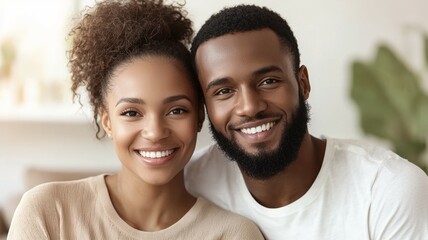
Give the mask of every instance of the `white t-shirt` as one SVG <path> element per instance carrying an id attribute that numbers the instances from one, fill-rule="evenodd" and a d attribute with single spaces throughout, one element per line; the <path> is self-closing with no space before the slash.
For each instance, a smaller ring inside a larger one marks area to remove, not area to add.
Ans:
<path id="1" fill-rule="evenodd" d="M 235 162 L 229 161 L 215 144 L 197 152 L 185 170 L 186 186 L 190 192 L 196 196 L 202 196 L 222 207 L 248 217 L 258 224 L 267 239 L 381 239 L 413 240 L 428 239 L 428 176 L 418 167 L 390 151 L 375 147 L 358 141 L 348 140 L 328 139 L 325 155 L 321 169 L 315 181 L 308 191 L 300 198 L 291 204 L 278 208 L 267 208 L 259 204 L 252 196 L 246 186 L 241 173 Z"/>

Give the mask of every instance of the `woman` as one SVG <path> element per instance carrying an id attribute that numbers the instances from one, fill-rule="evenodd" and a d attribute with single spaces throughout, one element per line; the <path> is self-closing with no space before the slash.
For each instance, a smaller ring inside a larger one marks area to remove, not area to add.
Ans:
<path id="1" fill-rule="evenodd" d="M 183 169 L 194 151 L 197 133 L 201 128 L 204 118 L 204 114 L 201 93 L 191 62 L 190 54 L 184 44 L 189 42 L 193 33 L 190 20 L 186 18 L 181 6 L 164 5 L 162 1 L 126 0 L 99 2 L 91 11 L 87 13 L 71 33 L 74 39 L 73 46 L 70 52 L 70 63 L 73 83 L 72 90 L 76 98 L 79 87 L 86 87 L 94 113 L 94 119 L 98 128 L 97 137 L 102 137 L 103 130 L 111 138 L 122 167 L 115 175 L 103 175 L 75 181 L 40 185 L 25 194 L 14 216 L 8 239 L 262 239 L 262 235 L 253 223 L 244 218 L 221 209 L 201 198 L 196 198 L 188 193 L 184 186 Z"/>

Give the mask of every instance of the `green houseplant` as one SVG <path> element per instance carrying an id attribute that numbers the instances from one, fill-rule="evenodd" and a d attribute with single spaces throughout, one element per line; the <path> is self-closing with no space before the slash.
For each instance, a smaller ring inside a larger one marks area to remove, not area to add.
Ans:
<path id="1" fill-rule="evenodd" d="M 428 96 L 421 84 L 422 76 L 412 69 L 403 61 L 399 57 L 391 48 L 382 43 L 377 49 L 376 55 L 372 61 L 365 62 L 361 61 L 354 61 L 352 64 L 352 79 L 350 91 L 351 99 L 355 102 L 360 114 L 360 122 L 362 129 L 365 133 L 379 138 L 388 140 L 391 144 L 395 152 L 422 168 L 426 172 L 428 172 L 426 162 L 422 157 L 427 148 L 428 130 Z M 424 44 L 425 64 L 428 69 L 428 37 L 424 35 Z"/>

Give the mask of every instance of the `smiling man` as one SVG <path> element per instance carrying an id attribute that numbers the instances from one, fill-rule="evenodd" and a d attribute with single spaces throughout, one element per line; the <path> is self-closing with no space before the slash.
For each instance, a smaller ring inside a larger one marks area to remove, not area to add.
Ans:
<path id="1" fill-rule="evenodd" d="M 187 187 L 193 194 L 206 197 L 222 207 L 244 215 L 256 222 L 268 239 L 422 239 L 428 235 L 428 178 L 422 170 L 392 152 L 357 141 L 333 139 L 319 139 L 308 133 L 309 108 L 306 102 L 311 91 L 307 68 L 300 64 L 300 56 L 297 42 L 292 31 L 286 21 L 276 13 L 268 9 L 251 5 L 240 5 L 235 7 L 227 8 L 212 16 L 201 28 L 193 42 L 192 51 L 204 97 L 212 134 L 217 143 L 198 152 L 186 169 Z"/>

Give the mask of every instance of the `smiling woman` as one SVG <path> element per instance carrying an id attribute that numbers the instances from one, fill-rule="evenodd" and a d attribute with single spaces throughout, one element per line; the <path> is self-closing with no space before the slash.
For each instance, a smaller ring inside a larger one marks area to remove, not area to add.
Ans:
<path id="1" fill-rule="evenodd" d="M 199 110 L 200 106 L 196 93 L 189 83 L 190 75 L 181 62 L 164 56 L 145 56 L 124 64 L 117 69 L 110 83 L 111 89 L 105 98 L 106 108 L 101 111 L 102 126 L 113 140 L 118 157 L 124 166 L 123 170 L 132 171 L 135 176 L 147 183 L 158 185 L 163 185 L 173 180 L 184 167 L 193 152 L 196 142 L 198 127 L 203 119 L 203 112 Z M 156 79 L 156 84 L 153 84 L 153 79 Z"/>
<path id="2" fill-rule="evenodd" d="M 195 197 L 188 193 L 184 185 L 183 169 L 189 160 L 195 148 L 198 133 L 201 129 L 204 118 L 202 95 L 192 65 L 190 53 L 186 46 L 192 35 L 191 22 L 186 16 L 182 6 L 168 5 L 156 0 L 112 0 L 97 3 L 94 8 L 88 10 L 76 27 L 71 31 L 73 46 L 70 52 L 70 63 L 73 95 L 79 97 L 79 87 L 86 88 L 93 111 L 93 118 L 98 129 L 96 136 L 103 139 L 106 133 L 113 143 L 117 157 L 122 166 L 120 171 L 111 175 L 105 174 L 80 180 L 60 183 L 50 183 L 33 188 L 25 194 L 13 217 L 8 239 L 209 239 L 264 239 L 254 223 L 243 217 L 220 208 L 202 198 Z"/>

